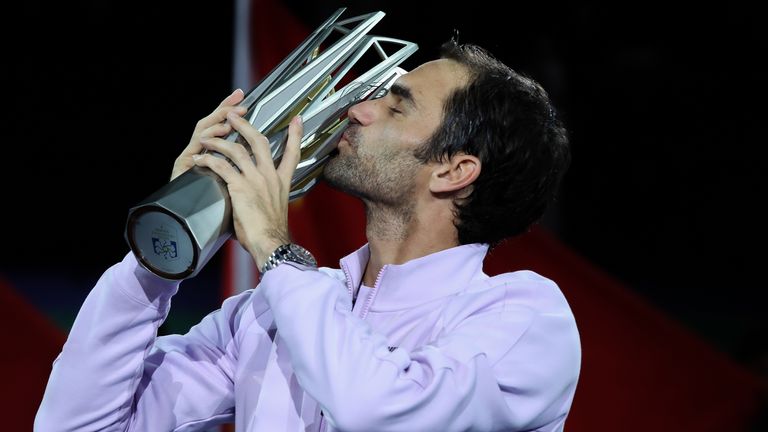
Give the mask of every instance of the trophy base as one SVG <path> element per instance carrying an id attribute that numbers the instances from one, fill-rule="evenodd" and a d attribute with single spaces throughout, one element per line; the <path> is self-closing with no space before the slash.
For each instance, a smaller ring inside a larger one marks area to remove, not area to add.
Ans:
<path id="1" fill-rule="evenodd" d="M 165 279 L 174 280 L 184 279 L 196 270 L 199 254 L 186 223 L 171 212 L 159 206 L 150 205 L 136 209 L 130 216 L 127 226 L 126 236 L 130 246 L 140 264 L 148 270 Z"/>

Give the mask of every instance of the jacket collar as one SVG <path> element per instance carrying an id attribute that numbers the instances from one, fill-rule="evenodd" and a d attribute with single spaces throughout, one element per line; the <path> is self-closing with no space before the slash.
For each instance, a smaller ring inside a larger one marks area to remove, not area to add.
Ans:
<path id="1" fill-rule="evenodd" d="M 411 260 L 402 264 L 389 264 L 384 266 L 379 274 L 374 300 L 371 306 L 371 311 L 390 311 L 410 308 L 461 291 L 474 279 L 489 277 L 482 272 L 483 261 L 488 250 L 488 245 L 476 243 L 453 247 Z M 340 263 L 351 286 L 356 288 L 360 283 L 370 256 L 368 243 L 356 251 L 341 259 Z"/>

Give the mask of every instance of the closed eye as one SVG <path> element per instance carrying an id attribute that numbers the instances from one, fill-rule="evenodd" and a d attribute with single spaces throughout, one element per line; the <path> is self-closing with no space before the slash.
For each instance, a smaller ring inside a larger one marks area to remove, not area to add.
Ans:
<path id="1" fill-rule="evenodd" d="M 394 114 L 402 114 L 402 111 L 394 107 L 389 107 L 389 111 Z"/>

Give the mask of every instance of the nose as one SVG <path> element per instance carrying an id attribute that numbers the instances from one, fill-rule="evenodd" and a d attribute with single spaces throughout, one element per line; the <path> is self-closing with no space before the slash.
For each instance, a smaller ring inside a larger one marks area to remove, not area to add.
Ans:
<path id="1" fill-rule="evenodd" d="M 349 108 L 348 115 L 350 122 L 359 124 L 365 126 L 373 122 L 375 115 L 376 100 L 365 100 L 358 103 Z"/>

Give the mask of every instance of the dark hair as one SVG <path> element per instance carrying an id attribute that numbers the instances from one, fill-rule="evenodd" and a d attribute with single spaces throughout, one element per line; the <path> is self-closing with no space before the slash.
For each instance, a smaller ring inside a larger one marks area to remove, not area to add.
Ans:
<path id="1" fill-rule="evenodd" d="M 453 39 L 441 46 L 441 57 L 459 62 L 470 72 L 469 83 L 451 94 L 445 104 L 443 121 L 431 138 L 415 154 L 423 162 L 444 160 L 460 152 L 477 156 L 482 162 L 481 173 L 473 184 L 470 195 L 456 202 L 456 224 L 460 244 L 480 242 L 495 246 L 503 240 L 524 232 L 541 217 L 558 190 L 560 182 L 570 163 L 570 152 L 566 130 L 558 118 L 546 92 L 537 82 L 509 68 L 480 47 L 469 44 L 460 45 Z"/>

